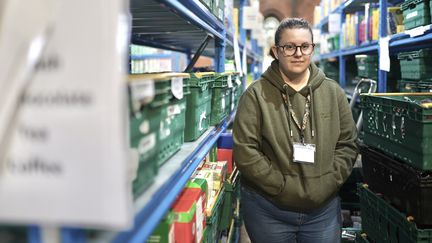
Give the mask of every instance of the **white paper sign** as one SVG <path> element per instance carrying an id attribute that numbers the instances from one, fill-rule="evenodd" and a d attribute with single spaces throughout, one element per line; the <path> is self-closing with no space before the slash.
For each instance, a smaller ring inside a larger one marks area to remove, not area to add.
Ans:
<path id="1" fill-rule="evenodd" d="M 425 25 L 427 26 L 422 26 L 414 28 L 415 29 L 406 30 L 405 33 L 409 35 L 410 35 L 411 38 L 414 37 L 422 35 L 428 30 L 430 29 L 430 25 Z"/>
<path id="2" fill-rule="evenodd" d="M 239 44 L 238 43 L 237 36 L 234 36 L 233 44 L 234 46 L 234 50 L 235 66 L 235 70 L 240 74 L 238 75 L 243 76 L 241 65 L 240 56 Z"/>
<path id="3" fill-rule="evenodd" d="M 381 70 L 389 72 L 390 70 L 390 66 L 389 47 L 389 43 L 390 37 L 386 36 L 388 37 L 382 37 L 379 42 L 380 55 L 379 65 Z"/>
<path id="4" fill-rule="evenodd" d="M 333 13 L 329 15 L 329 24 L 328 22 L 329 33 L 340 33 L 341 29 L 341 14 L 339 13 Z"/>
<path id="5" fill-rule="evenodd" d="M 6 147 L 12 129 L 15 123 L 16 111 L 18 108 L 19 100 L 27 86 L 29 82 L 35 66 L 45 46 L 50 33 L 51 26 L 54 18 L 52 13 L 56 10 L 58 3 L 53 0 L 36 0 L 29 3 L 25 1 L 6 1 L 2 0 L 0 12 L 0 161 L 4 159 Z"/>
<path id="6" fill-rule="evenodd" d="M 127 59 L 127 51 L 129 31 L 129 20 L 125 14 L 128 8 L 123 1 L 117 0 L 73 1 L 59 0 L 59 8 L 55 13 L 53 33 L 37 66 L 17 114 L 17 124 L 10 141 L 9 151 L 0 176 L 0 221 L 9 223 L 42 224 L 53 224 L 82 227 L 124 229 L 131 225 L 132 213 L 132 200 L 130 184 L 128 180 L 129 147 L 127 114 L 125 70 Z M 22 2 L 21 18 L 34 9 L 27 9 L 28 1 L 14 0 Z M 9 38 L 15 39 L 14 33 L 10 33 Z M 50 1 L 38 1 L 42 4 L 46 4 Z"/>
<path id="7" fill-rule="evenodd" d="M 256 28 L 257 22 L 259 20 L 257 20 L 259 12 L 258 8 L 249 6 L 245 6 L 243 9 L 243 28 L 246 29 L 252 29 Z"/>

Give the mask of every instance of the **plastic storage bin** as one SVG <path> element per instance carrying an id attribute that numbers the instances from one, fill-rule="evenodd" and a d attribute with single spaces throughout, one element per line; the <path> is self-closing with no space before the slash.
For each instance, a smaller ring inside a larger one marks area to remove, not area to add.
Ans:
<path id="1" fill-rule="evenodd" d="M 362 225 L 362 229 L 367 235 L 372 242 L 411 243 L 428 243 L 432 242 L 432 229 L 419 229 L 414 223 L 409 221 L 406 216 L 393 207 L 384 200 L 367 188 L 367 185 L 359 185 L 359 193 L 361 205 Z"/>
<path id="2" fill-rule="evenodd" d="M 162 109 L 169 103 L 172 96 L 170 86 L 170 77 L 177 75 L 175 74 L 139 74 L 134 75 L 130 75 L 128 81 L 129 105 L 130 114 L 129 125 L 130 139 L 131 147 L 137 151 L 139 158 L 139 163 L 137 172 L 137 176 L 133 183 L 133 190 L 135 197 L 142 192 L 152 183 L 154 177 L 158 171 L 158 166 L 156 162 L 158 144 L 159 140 L 159 127 L 162 117 Z"/>
<path id="3" fill-rule="evenodd" d="M 367 147 L 361 147 L 362 163 L 365 181 L 374 192 L 382 193 L 384 198 L 401 211 L 407 215 L 412 216 L 417 225 L 432 225 L 432 171 L 425 171 L 417 170 L 412 167 Z"/>
<path id="4" fill-rule="evenodd" d="M 358 72 L 358 76 L 368 78 L 375 80 L 379 79 L 378 78 L 378 56 L 376 55 L 356 55 L 355 57 L 356 59 Z"/>
<path id="5" fill-rule="evenodd" d="M 159 137 L 158 152 L 157 159 L 157 164 L 160 166 L 164 164 L 168 158 L 172 156 L 180 149 L 184 142 L 184 134 L 186 114 L 186 99 L 180 100 L 172 100 L 169 104 L 164 106 L 162 110 L 162 118 L 160 126 Z"/>
<path id="6" fill-rule="evenodd" d="M 200 137 L 208 128 L 210 123 L 211 109 L 211 101 L 212 93 L 211 86 L 214 80 L 214 72 L 209 72 L 207 73 L 199 73 L 191 74 L 191 78 L 184 81 L 189 85 L 190 93 L 187 97 L 186 115 L 186 119 L 185 132 L 184 136 L 185 141 L 193 141 Z"/>
<path id="7" fill-rule="evenodd" d="M 430 12 L 429 0 L 409 0 L 405 2 L 401 5 L 401 9 L 403 12 L 405 30 L 411 29 L 416 27 L 430 24 L 431 17 Z"/>
<path id="8" fill-rule="evenodd" d="M 432 94 L 420 93 L 415 94 L 399 93 L 382 93 L 380 94 L 361 95 L 361 103 L 364 113 L 364 123 L 363 127 L 365 144 L 378 149 L 390 155 L 400 159 L 404 162 L 422 170 L 428 170 L 432 169 L 432 133 Z"/>
<path id="9" fill-rule="evenodd" d="M 231 78 L 233 73 L 229 72 L 225 72 L 227 73 L 216 74 L 215 80 L 212 86 L 212 91 L 211 112 L 211 116 L 210 125 L 216 125 L 220 123 L 224 119 L 228 116 L 231 110 L 231 106 L 232 98 L 231 96 L 232 92 L 232 88 L 228 86 L 232 82 Z"/>
<path id="10" fill-rule="evenodd" d="M 402 79 L 421 80 L 428 79 L 432 79 L 432 66 L 430 65 L 432 61 L 432 49 L 420 49 L 422 50 L 407 52 L 403 52 L 398 54 L 398 58 L 400 61 L 401 75 Z"/>
<path id="11" fill-rule="evenodd" d="M 224 0 L 213 0 L 212 3 L 212 11 L 215 16 L 221 21 L 223 22 L 224 20 L 224 11 L 225 5 Z"/>
<path id="12" fill-rule="evenodd" d="M 224 200 L 222 204 L 222 213 L 220 222 L 219 226 L 219 230 L 223 231 L 224 230 L 228 230 L 232 220 L 234 216 L 234 211 L 236 207 L 237 200 L 240 188 L 240 176 L 238 171 L 235 171 L 235 172 L 231 174 L 230 178 L 224 182 L 224 189 L 225 191 Z"/>

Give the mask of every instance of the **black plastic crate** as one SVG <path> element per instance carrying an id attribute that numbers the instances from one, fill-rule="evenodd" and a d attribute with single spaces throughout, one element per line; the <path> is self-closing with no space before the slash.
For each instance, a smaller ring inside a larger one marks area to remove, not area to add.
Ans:
<path id="1" fill-rule="evenodd" d="M 432 243 L 432 229 L 421 229 L 417 227 L 415 223 L 410 221 L 406 216 L 388 203 L 378 194 L 373 193 L 365 184 L 363 185 L 359 185 L 359 193 L 361 204 L 362 225 L 362 229 L 367 235 L 371 242 L 378 243 Z"/>
<path id="2" fill-rule="evenodd" d="M 406 164 L 400 162 L 395 159 L 370 148 L 363 146 L 361 148 L 363 172 L 365 181 L 374 192 L 382 193 L 384 198 L 401 211 L 407 215 L 413 217 L 417 225 L 426 226 L 432 226 L 432 171 L 424 171 L 418 170 Z"/>

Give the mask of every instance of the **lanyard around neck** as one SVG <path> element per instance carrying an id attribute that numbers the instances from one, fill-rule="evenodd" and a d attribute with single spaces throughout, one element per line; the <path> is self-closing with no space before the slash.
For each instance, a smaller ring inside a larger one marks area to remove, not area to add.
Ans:
<path id="1" fill-rule="evenodd" d="M 291 103 L 290 101 L 289 106 L 290 113 L 296 125 L 300 130 L 301 136 L 301 142 L 304 143 L 304 132 L 309 119 L 308 120 L 310 113 L 310 93 L 307 97 L 306 103 L 305 106 L 305 112 L 303 116 L 303 118 L 301 122 L 299 121 Z M 286 98 L 289 99 L 289 97 Z"/>

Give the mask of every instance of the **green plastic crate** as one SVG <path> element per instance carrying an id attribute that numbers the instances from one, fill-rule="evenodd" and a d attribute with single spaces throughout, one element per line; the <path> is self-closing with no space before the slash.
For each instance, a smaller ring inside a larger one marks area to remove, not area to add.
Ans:
<path id="1" fill-rule="evenodd" d="M 224 182 L 225 194 L 223 203 L 222 207 L 222 211 L 221 220 L 219 226 L 219 230 L 223 231 L 224 230 L 228 230 L 231 224 L 232 219 L 233 219 L 235 207 L 237 201 L 238 195 L 240 188 L 240 176 L 238 171 L 233 172 L 230 177 L 227 181 Z"/>
<path id="2" fill-rule="evenodd" d="M 215 78 L 215 73 L 213 72 L 200 72 L 196 73 L 190 73 L 190 77 L 185 79 L 185 83 L 192 87 L 199 87 L 206 86 L 212 84 Z"/>
<path id="3" fill-rule="evenodd" d="M 425 82 L 409 80 L 398 80 L 398 91 L 401 92 L 432 92 L 432 79 L 431 82 Z"/>
<path id="4" fill-rule="evenodd" d="M 186 98 L 181 100 L 172 100 L 171 103 L 163 107 L 162 111 L 162 115 L 159 133 L 158 152 L 156 160 L 159 166 L 163 165 L 166 161 L 169 158 L 177 152 L 181 147 L 184 142 L 184 135 L 185 123 L 186 111 L 185 113 L 186 105 Z"/>
<path id="5" fill-rule="evenodd" d="M 401 73 L 402 79 L 413 79 L 417 80 L 424 79 L 432 79 L 432 67 L 430 64 L 432 61 L 432 49 L 420 49 L 422 50 L 407 52 L 403 52 L 398 54 L 398 58 L 400 62 Z"/>
<path id="6" fill-rule="evenodd" d="M 204 4 L 210 11 L 212 7 L 212 0 L 200 0 L 200 2 Z"/>
<path id="7" fill-rule="evenodd" d="M 410 1 L 406 1 L 401 5 L 401 9 L 403 12 L 405 30 L 411 29 L 416 27 L 430 24 L 430 20 L 431 20 L 430 16 L 430 11 L 429 0 L 408 0 Z"/>
<path id="8" fill-rule="evenodd" d="M 194 141 L 204 133 L 208 128 L 210 123 L 211 107 L 211 102 L 212 92 L 210 88 L 202 86 L 202 88 L 198 87 L 191 87 L 191 94 L 187 96 L 186 116 L 185 135 L 185 141 Z"/>
<path id="9" fill-rule="evenodd" d="M 223 22 L 224 20 L 224 11 L 225 5 L 224 0 L 213 0 L 212 3 L 212 12 L 217 18 Z"/>
<path id="10" fill-rule="evenodd" d="M 215 75 L 215 77 L 214 81 L 212 85 L 213 88 L 221 88 L 230 87 L 231 89 L 233 82 L 233 77 L 237 76 L 236 75 L 236 73 L 232 72 L 227 72 L 223 73 L 219 73 Z M 230 83 L 231 85 L 228 84 Z"/>
<path id="11" fill-rule="evenodd" d="M 210 125 L 216 125 L 218 124 L 229 115 L 231 100 L 231 89 L 229 88 L 212 88 L 211 114 Z"/>
<path id="12" fill-rule="evenodd" d="M 136 149 L 139 157 L 139 161 L 136 179 L 133 182 L 132 188 L 134 196 L 138 196 L 146 189 L 150 186 L 154 179 L 154 178 L 158 171 L 158 166 L 155 162 L 158 150 L 159 129 L 159 125 L 161 121 L 161 116 L 162 108 L 160 107 L 153 108 L 149 106 L 145 106 L 140 113 L 135 113 L 130 119 L 130 135 L 131 147 Z"/>
<path id="13" fill-rule="evenodd" d="M 340 49 L 340 35 L 338 34 L 334 34 L 336 35 L 333 35 L 327 38 L 327 41 L 329 45 L 329 51 L 336 51 Z"/>
<path id="14" fill-rule="evenodd" d="M 223 187 L 222 188 L 216 198 L 214 203 L 209 207 L 211 208 L 210 213 L 207 214 L 206 220 L 207 236 L 207 241 L 205 242 L 211 243 L 218 242 L 220 233 L 219 227 L 221 220 L 222 212 L 222 208 L 225 195 L 225 191 Z"/>
<path id="15" fill-rule="evenodd" d="M 358 76 L 363 77 L 370 78 L 374 80 L 378 80 L 378 56 L 374 55 L 357 55 L 355 56 L 357 64 Z"/>
<path id="16" fill-rule="evenodd" d="M 320 66 L 323 71 L 327 77 L 333 80 L 338 81 L 339 79 L 339 64 L 336 60 L 336 62 L 331 62 L 326 60 L 322 60 L 320 63 Z"/>
<path id="17" fill-rule="evenodd" d="M 370 146 L 378 149 L 390 155 L 400 159 L 404 162 L 419 169 L 428 170 L 432 169 L 432 131 L 432 106 L 431 101 L 421 105 L 421 102 L 432 98 L 432 94 L 420 93 L 422 94 L 392 93 L 380 93 L 382 94 L 361 95 L 361 102 L 363 110 L 364 120 L 363 128 L 364 132 L 364 143 Z"/>
<path id="18" fill-rule="evenodd" d="M 358 191 L 361 203 L 362 227 L 363 231 L 366 233 L 368 238 L 375 242 L 407 243 L 432 243 L 432 229 L 418 229 L 414 223 L 410 221 L 406 216 L 393 207 L 380 197 L 367 188 L 367 184 L 359 185 Z"/>

